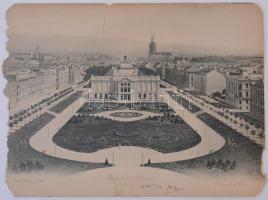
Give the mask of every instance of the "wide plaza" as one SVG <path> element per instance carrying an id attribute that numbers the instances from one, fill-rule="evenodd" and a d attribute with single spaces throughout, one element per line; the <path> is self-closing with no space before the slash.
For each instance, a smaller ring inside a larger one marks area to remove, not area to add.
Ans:
<path id="1" fill-rule="evenodd" d="M 145 110 L 151 110 L 152 104 L 147 103 L 142 106 L 142 111 L 125 109 L 120 111 L 117 110 L 100 112 L 96 113 L 96 110 L 92 109 L 85 114 L 85 108 L 80 109 L 81 113 L 78 111 L 54 137 L 53 140 L 56 144 L 64 148 L 80 152 L 95 152 L 99 150 L 111 147 L 126 146 L 135 146 L 149 148 L 164 153 L 168 153 L 180 151 L 194 146 L 199 143 L 201 139 L 200 136 L 171 109 L 167 112 L 163 112 L 162 109 L 154 105 L 154 113 Z M 122 108 L 122 104 L 117 104 L 118 108 Z M 161 106 L 167 107 L 166 103 Z M 116 109 L 115 104 L 112 108 Z M 90 114 L 91 112 L 96 114 Z"/>
<path id="2" fill-rule="evenodd" d="M 201 179 L 225 173 L 225 178 L 230 177 L 235 173 L 245 177 L 248 172 L 252 173 L 253 167 L 260 169 L 260 159 L 262 147 L 256 144 L 213 117 L 209 116 L 196 106 L 192 105 L 184 97 L 174 98 L 167 92 L 162 102 L 152 103 L 137 103 L 133 104 L 109 102 L 109 104 L 92 102 L 81 104 L 80 98 L 74 98 L 72 94 L 60 103 L 55 105 L 33 121 L 18 134 L 10 135 L 9 140 L 9 169 L 13 171 L 14 164 L 20 171 L 20 162 L 25 163 L 25 171 L 30 175 L 37 172 L 51 185 L 46 187 L 52 188 L 52 184 L 48 174 L 56 170 L 65 174 L 70 172 L 79 178 L 74 178 L 72 185 L 82 179 L 86 181 L 95 177 L 95 173 L 100 177 L 100 181 L 105 188 L 116 178 L 123 188 L 122 181 L 109 174 L 114 173 L 120 177 L 153 177 L 159 182 L 164 177 L 174 177 L 174 184 L 179 184 L 187 187 L 184 182 L 192 181 L 194 176 L 200 176 L 200 170 L 202 174 Z M 15 180 L 23 174 L 19 173 L 9 177 L 8 181 L 11 187 L 21 185 Z M 259 170 L 256 170 L 255 176 L 249 177 L 255 182 L 257 177 L 261 179 Z M 36 167 L 36 161 L 42 165 L 43 169 Z M 159 173 L 162 178 L 157 178 L 152 172 Z M 58 181 L 62 181 L 64 176 L 59 174 Z M 30 190 L 25 190 L 20 194 L 28 194 Z M 162 89 L 164 92 L 172 89 L 167 87 Z M 27 171 L 32 164 L 34 168 L 30 171 Z M 67 194 L 63 191 L 56 194 Z M 82 94 L 74 90 L 74 94 Z M 73 189 L 77 192 L 81 190 L 77 188 Z M 138 183 L 135 179 L 135 188 Z M 42 195 L 43 190 L 39 188 Z M 144 179 L 143 183 L 148 182 Z M 233 162 L 236 161 L 234 167 Z M 42 176 L 45 172 L 46 176 Z"/>

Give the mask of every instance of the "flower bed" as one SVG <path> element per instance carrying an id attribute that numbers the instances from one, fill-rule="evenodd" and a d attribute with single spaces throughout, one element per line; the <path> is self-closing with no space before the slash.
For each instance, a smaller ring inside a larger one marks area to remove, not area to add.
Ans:
<path id="1" fill-rule="evenodd" d="M 110 115 L 114 117 L 127 118 L 132 118 L 142 116 L 142 114 L 141 113 L 133 112 L 115 112 Z"/>

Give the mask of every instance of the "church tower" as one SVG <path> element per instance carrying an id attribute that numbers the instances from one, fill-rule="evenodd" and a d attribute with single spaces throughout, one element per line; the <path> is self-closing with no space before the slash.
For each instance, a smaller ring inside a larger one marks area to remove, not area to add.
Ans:
<path id="1" fill-rule="evenodd" d="M 149 58 L 154 54 L 157 52 L 156 47 L 156 43 L 154 41 L 154 37 L 152 34 L 151 38 L 151 42 L 149 44 L 149 51 L 148 56 Z"/>

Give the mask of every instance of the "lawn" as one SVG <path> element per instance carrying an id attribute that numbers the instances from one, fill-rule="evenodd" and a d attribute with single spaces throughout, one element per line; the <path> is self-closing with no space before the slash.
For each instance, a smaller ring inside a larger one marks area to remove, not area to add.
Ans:
<path id="1" fill-rule="evenodd" d="M 110 115 L 114 117 L 125 118 L 132 118 L 142 116 L 143 114 L 135 112 L 130 111 L 128 112 L 115 112 Z"/>
<path id="2" fill-rule="evenodd" d="M 52 111 L 57 113 L 61 113 L 64 110 L 76 100 L 81 96 L 82 92 L 83 91 L 78 91 L 74 93 L 67 98 L 57 104 L 51 108 L 49 109 Z"/>
<path id="3" fill-rule="evenodd" d="M 192 128 L 179 117 L 172 114 L 167 114 L 157 117 L 150 117 L 139 121 L 127 122 L 114 121 L 102 118 L 90 116 L 75 116 L 54 136 L 53 141 L 60 146 L 64 148 L 79 152 L 95 152 L 105 148 L 119 146 L 136 146 L 150 148 L 165 153 L 175 152 L 190 148 L 199 143 L 201 139 L 199 135 L 191 129 Z"/>

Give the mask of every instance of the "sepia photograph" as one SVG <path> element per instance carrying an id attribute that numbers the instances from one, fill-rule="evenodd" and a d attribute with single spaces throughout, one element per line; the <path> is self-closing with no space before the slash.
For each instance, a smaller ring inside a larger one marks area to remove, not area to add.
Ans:
<path id="1" fill-rule="evenodd" d="M 8 39 L 6 46 L 9 56 L 3 61 L 2 70 L 6 83 L 3 93 L 8 99 L 8 131 L 4 134 L 8 148 L 6 164 L 6 184 L 15 197 L 187 197 L 207 196 L 222 197 L 238 196 L 246 197 L 260 194 L 265 184 L 262 157 L 265 145 L 264 72 L 264 20 L 261 8 L 254 3 L 203 3 L 99 4 L 15 4 L 6 11 L 7 27 L 6 34 Z"/>

